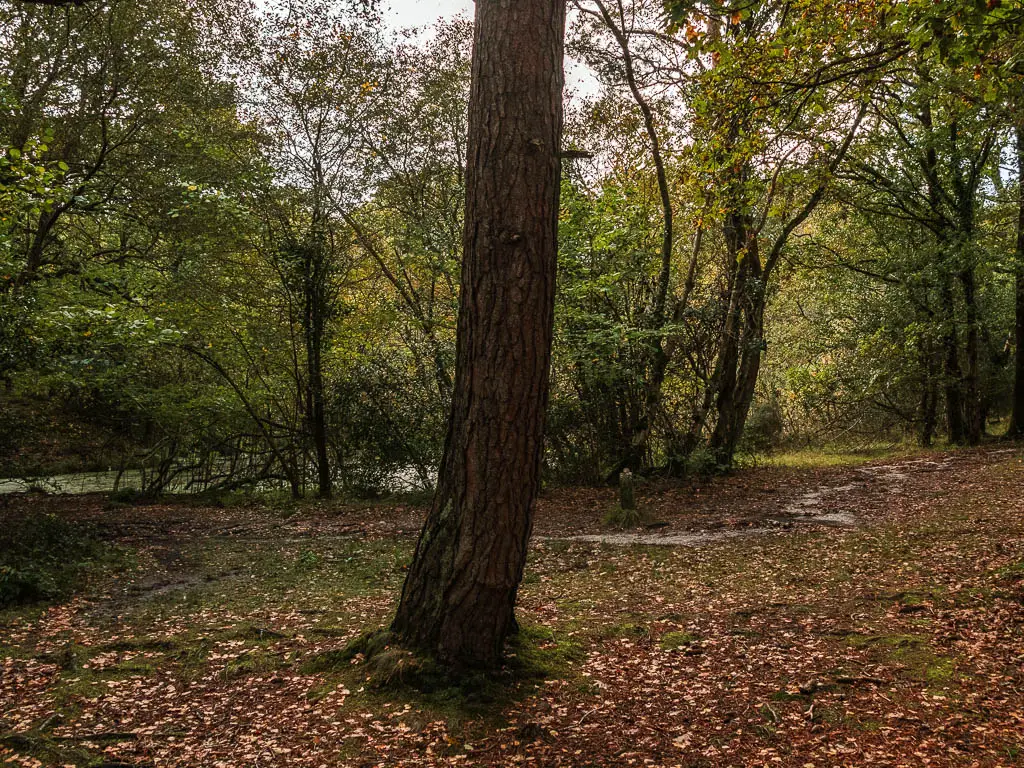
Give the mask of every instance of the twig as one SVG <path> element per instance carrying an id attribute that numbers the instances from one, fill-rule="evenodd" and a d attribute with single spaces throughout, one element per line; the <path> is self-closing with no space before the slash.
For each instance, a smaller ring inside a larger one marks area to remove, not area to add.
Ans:
<path id="1" fill-rule="evenodd" d="M 879 686 L 882 686 L 886 684 L 885 680 L 879 678 L 863 676 L 841 676 L 836 678 L 837 684 L 852 685 L 859 683 L 867 683 Z"/>
<path id="2" fill-rule="evenodd" d="M 599 711 L 600 707 L 595 707 L 595 708 L 585 713 L 580 719 L 577 724 L 577 727 L 581 726 L 586 719 L 586 718 L 595 713 Z"/>

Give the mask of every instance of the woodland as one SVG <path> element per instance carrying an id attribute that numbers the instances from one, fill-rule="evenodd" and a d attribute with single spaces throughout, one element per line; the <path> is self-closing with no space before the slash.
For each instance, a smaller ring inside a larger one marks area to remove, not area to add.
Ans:
<path id="1" fill-rule="evenodd" d="M 0 764 L 16 766 L 864 766 L 1011 766 L 1024 764 L 1024 22 L 1022 0 L 476 0 L 474 14 L 406 28 L 374 0 L 0 0 Z"/>

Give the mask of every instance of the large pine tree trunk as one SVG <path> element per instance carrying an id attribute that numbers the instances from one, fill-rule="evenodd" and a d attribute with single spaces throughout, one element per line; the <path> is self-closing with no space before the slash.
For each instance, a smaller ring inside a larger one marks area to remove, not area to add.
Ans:
<path id="1" fill-rule="evenodd" d="M 1018 176 L 1018 216 L 1015 258 L 1015 280 L 1016 286 L 1015 309 L 1015 371 L 1012 412 L 1008 436 L 1016 438 L 1024 437 L 1024 125 L 1016 128 L 1016 145 Z"/>
<path id="2" fill-rule="evenodd" d="M 565 7 L 563 0 L 477 0 L 468 143 L 467 194 L 454 398 L 437 491 L 415 553 L 392 629 L 405 644 L 430 652 L 452 667 L 494 666 L 499 663 L 504 642 L 514 625 L 513 608 L 525 561 L 534 501 L 538 488 L 552 339 L 563 78 L 562 66 Z"/>

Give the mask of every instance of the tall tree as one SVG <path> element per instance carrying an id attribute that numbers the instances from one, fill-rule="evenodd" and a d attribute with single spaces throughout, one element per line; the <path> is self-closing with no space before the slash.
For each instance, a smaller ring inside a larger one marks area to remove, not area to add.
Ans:
<path id="1" fill-rule="evenodd" d="M 349 271 L 347 217 L 360 203 L 373 178 L 374 153 L 365 137 L 380 125 L 381 104 L 393 71 L 373 13 L 369 10 L 316 0 L 289 3 L 287 15 L 271 9 L 240 25 L 239 52 L 249 83 L 251 108 L 267 134 L 268 162 L 278 167 L 276 186 L 290 191 L 290 211 L 271 204 L 268 224 L 274 261 L 301 336 L 303 364 L 294 372 L 298 403 L 315 466 L 319 497 L 328 498 L 333 494 L 333 472 L 329 440 L 327 363 L 328 327 L 341 311 L 339 294 L 340 277 Z"/>
<path id="2" fill-rule="evenodd" d="M 751 408 L 766 347 L 765 318 L 773 275 L 791 240 L 830 192 L 833 177 L 859 131 L 872 78 L 896 53 L 857 33 L 876 19 L 872 8 L 854 2 L 837 13 L 832 4 L 806 2 L 799 18 L 791 16 L 789 3 L 759 2 L 730 7 L 711 5 L 711 13 L 693 15 L 688 34 L 710 51 L 710 65 L 697 83 L 693 113 L 694 133 L 703 149 L 709 189 L 717 192 L 725 277 L 716 359 L 702 402 L 693 409 L 690 428 L 669 449 L 680 466 L 709 431 L 708 447 L 718 466 L 731 466 Z M 706 34 L 697 31 L 697 23 L 706 25 Z"/>
<path id="3" fill-rule="evenodd" d="M 1018 438 L 1024 436 L 1024 355 L 1022 351 L 1024 347 L 1024 124 L 1015 127 L 1015 152 L 1018 182 L 1018 213 L 1014 256 L 1015 302 L 1014 339 L 1016 349 L 1014 365 L 1014 384 L 1011 417 L 1007 436 Z"/>
<path id="4" fill-rule="evenodd" d="M 541 465 L 544 412 L 546 407 L 553 320 L 562 109 L 565 6 L 560 0 L 478 0 L 476 11 L 469 121 L 466 206 L 454 397 L 437 490 L 411 565 L 392 630 L 408 645 L 425 650 L 452 667 L 494 666 L 499 662 L 506 637 L 515 627 L 513 608 L 523 571 Z"/>

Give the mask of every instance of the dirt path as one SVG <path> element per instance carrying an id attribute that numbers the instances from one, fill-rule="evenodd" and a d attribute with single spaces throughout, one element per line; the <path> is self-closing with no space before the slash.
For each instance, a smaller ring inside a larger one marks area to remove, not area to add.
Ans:
<path id="1" fill-rule="evenodd" d="M 781 511 L 764 515 L 760 523 L 729 529 L 686 531 L 666 531 L 667 523 L 653 523 L 647 531 L 590 533 L 547 538 L 621 546 L 641 545 L 699 547 L 730 539 L 762 535 L 781 529 L 810 525 L 849 527 L 860 524 L 857 508 L 868 497 L 880 494 L 896 494 L 913 475 L 950 470 L 958 459 L 951 454 L 933 459 L 912 459 L 891 463 L 870 465 L 849 470 L 854 478 L 842 477 L 810 487 L 789 498 L 783 498 Z M 1013 452 L 1013 448 L 988 452 L 994 457 Z"/>

